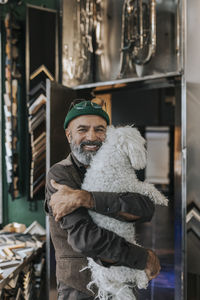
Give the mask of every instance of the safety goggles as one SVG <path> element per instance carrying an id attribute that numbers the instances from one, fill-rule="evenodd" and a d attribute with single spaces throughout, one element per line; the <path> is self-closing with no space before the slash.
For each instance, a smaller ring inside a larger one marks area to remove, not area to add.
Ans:
<path id="1" fill-rule="evenodd" d="M 82 98 L 78 99 L 74 99 L 71 103 L 68 111 L 69 111 L 73 108 L 74 108 L 78 110 L 85 109 L 88 104 L 89 102 L 91 106 L 96 109 L 102 109 L 106 111 L 106 103 L 103 99 L 99 98 L 94 98 L 91 100 L 80 99 Z"/>

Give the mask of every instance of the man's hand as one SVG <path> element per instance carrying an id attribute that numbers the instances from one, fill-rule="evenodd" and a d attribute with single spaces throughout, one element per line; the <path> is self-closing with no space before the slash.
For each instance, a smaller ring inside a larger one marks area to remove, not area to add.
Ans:
<path id="1" fill-rule="evenodd" d="M 50 203 L 49 204 L 51 207 L 56 221 L 58 221 L 64 216 L 71 213 L 72 212 L 82 206 L 89 208 L 93 208 L 93 202 L 92 195 L 88 192 L 84 190 L 79 190 L 73 189 L 66 185 L 62 185 L 57 183 L 53 180 L 51 180 L 51 186 L 57 190 L 51 197 Z"/>
<path id="2" fill-rule="evenodd" d="M 119 216 L 123 218 L 124 220 L 133 221 L 137 220 L 141 218 L 140 216 L 135 216 L 135 215 L 124 212 L 119 212 Z"/>
<path id="3" fill-rule="evenodd" d="M 148 255 L 147 262 L 146 266 L 145 271 L 149 279 L 150 280 L 154 278 L 159 274 L 160 270 L 161 269 L 159 260 L 157 256 L 152 250 L 148 249 Z"/>

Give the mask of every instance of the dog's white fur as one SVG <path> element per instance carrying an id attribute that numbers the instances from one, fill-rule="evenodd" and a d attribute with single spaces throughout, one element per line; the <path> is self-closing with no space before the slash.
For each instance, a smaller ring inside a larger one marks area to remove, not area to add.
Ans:
<path id="1" fill-rule="evenodd" d="M 146 182 L 140 182 L 137 178 L 134 170 L 143 169 L 146 165 L 146 158 L 145 141 L 137 129 L 130 126 L 118 127 L 108 126 L 106 139 L 102 146 L 94 157 L 86 173 L 82 188 L 88 191 L 92 191 L 115 192 L 119 193 L 124 192 L 134 192 L 148 196 L 156 204 L 163 205 L 167 205 L 168 201 L 153 185 Z M 111 294 L 113 300 L 133 300 L 135 297 L 132 291 L 132 287 L 136 286 L 139 288 L 146 288 L 148 284 L 148 279 L 145 272 L 140 270 L 132 269 L 123 266 L 106 268 L 95 263 L 92 258 L 88 258 L 88 266 L 91 270 L 92 274 L 92 281 L 89 286 L 94 283 L 98 288 L 98 295 L 99 299 L 104 300 L 112 299 L 108 295 Z M 89 212 L 92 218 L 97 225 L 101 227 L 114 232 L 131 243 L 136 244 L 135 237 L 134 227 L 132 223 L 124 222 L 90 211 Z"/>

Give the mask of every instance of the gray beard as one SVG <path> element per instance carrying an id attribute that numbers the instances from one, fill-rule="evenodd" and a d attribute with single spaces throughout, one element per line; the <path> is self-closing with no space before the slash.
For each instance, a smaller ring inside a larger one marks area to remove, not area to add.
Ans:
<path id="1" fill-rule="evenodd" d="M 90 165 L 91 162 L 93 158 L 96 154 L 99 149 L 96 151 L 85 151 L 83 148 L 83 144 L 77 145 L 72 140 L 70 144 L 71 150 L 74 155 L 77 159 L 77 160 L 86 166 Z M 100 142 L 98 142 L 98 144 L 101 148 L 102 143 Z M 93 142 L 89 143 L 92 144 L 92 143 Z M 95 141 L 94 144 L 96 144 Z"/>

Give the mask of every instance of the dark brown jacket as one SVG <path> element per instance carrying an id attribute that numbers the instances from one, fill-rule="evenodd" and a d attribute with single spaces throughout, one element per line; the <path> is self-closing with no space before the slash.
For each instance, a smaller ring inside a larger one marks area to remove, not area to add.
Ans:
<path id="1" fill-rule="evenodd" d="M 105 259 L 114 261 L 116 266 L 122 265 L 133 268 L 144 269 L 146 264 L 147 254 L 146 249 L 130 244 L 114 233 L 98 227 L 92 220 L 86 208 L 81 207 L 72 213 L 62 218 L 61 222 L 55 222 L 51 209 L 48 205 L 51 195 L 57 191 L 51 186 L 50 181 L 52 179 L 61 184 L 66 184 L 71 187 L 79 190 L 84 177 L 85 169 L 73 156 L 69 155 L 66 159 L 52 166 L 47 176 L 45 209 L 49 214 L 50 231 L 55 250 L 56 260 L 56 272 L 57 280 L 71 287 L 89 295 L 93 295 L 85 288 L 90 280 L 90 272 L 87 270 L 80 272 L 87 264 L 86 256 L 92 257 L 98 264 L 103 264 L 101 259 Z M 120 194 L 114 193 L 92 192 L 95 204 L 95 210 L 100 213 L 119 219 L 118 215 L 119 211 L 128 212 L 141 217 L 139 221 L 150 221 L 154 211 L 154 206 L 148 197 L 133 193 L 124 193 Z"/>

